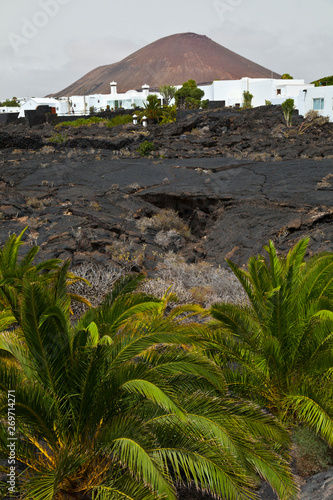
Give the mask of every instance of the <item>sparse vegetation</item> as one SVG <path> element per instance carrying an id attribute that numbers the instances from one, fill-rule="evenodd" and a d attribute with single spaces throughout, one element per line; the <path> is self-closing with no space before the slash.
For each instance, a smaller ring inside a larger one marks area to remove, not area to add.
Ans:
<path id="1" fill-rule="evenodd" d="M 109 128 L 116 126 L 123 125 L 130 123 L 134 122 L 133 121 L 132 115 L 128 114 L 123 114 L 125 115 L 119 115 L 112 118 L 106 121 L 105 122 L 106 127 L 110 127 Z"/>
<path id="2" fill-rule="evenodd" d="M 291 126 L 292 124 L 292 119 L 294 108 L 294 99 L 288 98 L 290 99 L 286 99 L 282 104 L 282 109 L 284 117 L 286 121 L 287 126 Z"/>
<path id="3" fill-rule="evenodd" d="M 319 437 L 315 433 L 315 432 L 307 427 L 300 426 L 293 429 L 293 439 L 294 445 L 293 454 L 295 458 L 298 473 L 305 477 L 307 477 L 317 473 L 333 465 L 333 450 Z"/>
<path id="4" fill-rule="evenodd" d="M 154 143 L 146 140 L 141 144 L 140 145 L 138 149 L 140 156 L 149 156 L 154 150 L 155 152 L 155 147 Z"/>
<path id="5" fill-rule="evenodd" d="M 238 304 L 245 303 L 247 299 L 243 289 L 240 284 L 230 271 L 220 268 L 215 267 L 204 261 L 197 263 L 190 264 L 186 262 L 184 258 L 172 252 L 169 252 L 160 256 L 157 266 L 155 280 L 147 280 L 144 290 L 158 296 L 162 296 L 170 285 L 172 291 L 178 295 L 180 303 L 190 302 L 192 303 L 197 302 L 203 306 L 208 307 L 212 304 L 219 301 Z"/>
<path id="6" fill-rule="evenodd" d="M 106 122 L 106 119 L 101 117 L 93 116 L 92 117 L 86 118 L 79 118 L 75 120 L 71 121 L 65 121 L 60 123 L 55 126 L 55 129 L 59 129 L 65 127 L 82 127 L 84 126 L 88 127 L 92 125 L 97 123 Z"/>
<path id="7" fill-rule="evenodd" d="M 48 140 L 48 142 L 55 144 L 61 144 L 65 143 L 68 139 L 68 134 L 54 133 L 56 134 L 52 134 L 52 135 Z"/>
<path id="8" fill-rule="evenodd" d="M 243 103 L 242 107 L 243 109 L 247 109 L 252 108 L 252 100 L 254 96 L 248 91 L 244 91 L 243 94 Z"/>
<path id="9" fill-rule="evenodd" d="M 26 204 L 32 208 L 35 209 L 39 209 L 44 207 L 44 204 L 42 199 L 39 199 L 35 197 L 28 197 L 26 200 Z"/>
<path id="10" fill-rule="evenodd" d="M 95 211 L 101 211 L 101 209 L 100 205 L 98 201 L 92 200 L 89 204 L 89 208 Z"/>
<path id="11" fill-rule="evenodd" d="M 171 209 L 162 209 L 156 214 L 151 217 L 143 217 L 137 221 L 137 226 L 143 233 L 149 228 L 158 229 L 156 230 L 165 231 L 174 230 L 178 233 L 185 238 L 190 238 L 190 232 L 189 228 L 183 221 L 175 211 Z"/>

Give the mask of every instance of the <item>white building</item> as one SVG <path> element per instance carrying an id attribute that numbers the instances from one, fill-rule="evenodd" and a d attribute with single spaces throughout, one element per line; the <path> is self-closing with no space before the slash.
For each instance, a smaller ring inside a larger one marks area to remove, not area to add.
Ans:
<path id="1" fill-rule="evenodd" d="M 333 86 L 321 86 L 317 87 L 311 87 L 303 90 L 299 95 L 297 100 L 295 100 L 296 109 L 298 109 L 301 115 L 305 115 L 307 111 L 312 110 L 316 110 L 320 115 L 329 117 L 331 122 L 333 119 Z"/>
<path id="2" fill-rule="evenodd" d="M 18 107 L 7 107 L 1 106 L 0 109 L 0 114 L 5 113 L 18 113 L 20 112 L 20 108 Z"/>
<path id="3" fill-rule="evenodd" d="M 281 104 L 288 98 L 294 99 L 295 107 L 303 117 L 310 110 L 317 110 L 321 115 L 328 116 L 333 122 L 333 86 L 316 87 L 312 84 L 305 84 L 303 79 L 294 79 L 290 80 L 262 78 L 252 78 L 244 77 L 239 80 L 218 80 L 209 85 L 199 86 L 204 92 L 204 99 L 211 101 L 224 101 L 226 106 L 242 106 L 243 100 L 243 91 L 249 91 L 253 96 L 252 103 L 253 107 L 265 105 L 267 100 L 276 105 Z M 149 94 L 155 94 L 162 101 L 162 96 L 157 92 L 150 93 L 148 84 L 142 85 L 142 91 L 130 90 L 124 93 L 117 93 L 117 82 L 110 82 L 110 94 L 101 94 L 73 96 L 54 98 L 33 98 L 21 103 L 21 108 L 0 108 L 0 113 L 13 112 L 20 112 L 19 117 L 25 116 L 25 110 L 34 110 L 43 105 L 50 106 L 52 112 L 59 116 L 88 115 L 92 109 L 97 112 L 109 109 L 114 110 L 119 108 L 130 109 L 134 106 L 142 107 Z"/>
<path id="4" fill-rule="evenodd" d="M 32 110 L 36 110 L 40 106 L 48 106 L 51 108 L 51 112 L 55 114 L 61 115 L 63 113 L 67 110 L 68 112 L 68 105 L 60 100 L 53 98 L 29 98 L 26 102 L 22 103 L 19 112 L 19 118 L 25 117 L 25 111 Z"/>
<path id="5" fill-rule="evenodd" d="M 153 94 L 157 95 L 159 99 L 163 99 L 158 92 L 149 93 L 149 85 L 146 84 L 142 86 L 142 91 L 130 90 L 124 93 L 117 93 L 117 82 L 111 82 L 110 87 L 110 94 L 78 95 L 56 98 L 31 98 L 21 105 L 19 118 L 25 116 L 25 110 L 36 110 L 38 106 L 47 105 L 51 107 L 52 111 L 59 116 L 74 115 L 90 115 L 90 111 L 93 107 L 94 112 L 104 111 L 108 109 L 113 110 L 120 108 L 127 109 L 131 109 L 135 106 L 142 107 L 146 100 L 149 94 Z"/>
<path id="6" fill-rule="evenodd" d="M 203 86 L 199 86 L 205 93 L 203 99 L 208 99 L 211 101 L 225 101 L 225 106 L 242 106 L 243 98 L 243 91 L 249 91 L 253 96 L 252 104 L 254 107 L 265 105 L 265 101 L 269 101 L 276 105 L 281 104 L 287 99 L 292 98 L 295 102 L 295 107 L 301 115 L 304 115 L 310 110 L 316 109 L 320 114 L 327 116 L 333 121 L 333 86 L 321 87 L 315 87 L 314 84 L 305 84 L 303 79 L 293 79 L 291 80 L 277 79 L 249 78 L 245 77 L 239 80 L 222 80 L 214 81 L 211 85 Z"/>

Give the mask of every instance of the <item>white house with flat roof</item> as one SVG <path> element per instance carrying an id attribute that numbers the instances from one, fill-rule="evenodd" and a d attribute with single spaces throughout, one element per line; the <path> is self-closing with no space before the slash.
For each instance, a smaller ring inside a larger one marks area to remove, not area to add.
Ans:
<path id="1" fill-rule="evenodd" d="M 45 105 L 50 106 L 53 112 L 60 116 L 78 115 L 79 116 L 90 114 L 90 110 L 93 108 L 95 112 L 104 111 L 107 109 L 113 110 L 121 108 L 126 109 L 132 109 L 133 105 L 141 108 L 146 101 L 148 95 L 153 94 L 157 95 L 160 100 L 163 97 L 157 92 L 150 92 L 148 84 L 142 85 L 142 91 L 130 90 L 124 93 L 117 93 L 117 82 L 111 82 L 110 87 L 110 94 L 76 95 L 57 98 L 34 98 L 28 99 L 25 103 L 21 105 L 19 118 L 25 116 L 25 110 L 36 110 L 38 106 Z"/>
<path id="2" fill-rule="evenodd" d="M 324 86 L 316 87 L 312 84 L 305 84 L 303 79 L 286 80 L 282 79 L 256 78 L 243 77 L 239 80 L 216 80 L 212 84 L 199 86 L 204 92 L 204 99 L 211 101 L 224 101 L 226 106 L 242 106 L 243 100 L 243 91 L 249 91 L 253 96 L 252 103 L 254 107 L 265 105 L 267 100 L 275 105 L 282 104 L 285 100 L 290 98 L 294 99 L 295 107 L 301 115 L 305 115 L 309 110 L 317 110 L 321 115 L 328 116 L 333 122 L 333 86 Z M 21 104 L 21 108 L 5 108 L 8 112 L 0 108 L 0 113 L 11 112 L 20 112 L 19 117 L 25 116 L 25 110 L 34 110 L 43 105 L 51 106 L 52 112 L 60 116 L 79 115 L 89 115 L 92 108 L 96 112 L 108 109 L 112 110 L 120 108 L 130 109 L 134 106 L 143 107 L 149 94 L 155 94 L 162 102 L 162 97 L 159 92 L 150 92 L 148 84 L 143 85 L 141 91 L 129 90 L 124 93 L 117 93 L 117 82 L 110 82 L 110 94 L 97 94 L 82 96 L 71 96 L 56 98 L 32 98 Z"/>
<path id="3" fill-rule="evenodd" d="M 315 87 L 314 84 L 305 84 L 304 79 L 293 79 L 291 80 L 277 79 L 249 78 L 245 77 L 239 80 L 219 80 L 215 81 L 210 85 L 199 86 L 205 93 L 203 99 L 208 99 L 211 101 L 224 101 L 226 106 L 242 106 L 243 98 L 243 92 L 248 91 L 253 95 L 252 104 L 255 107 L 265 105 L 267 100 L 276 105 L 281 105 L 285 100 L 290 98 L 294 99 L 295 107 L 299 112 L 299 114 L 304 116 L 309 110 L 317 110 L 322 116 L 328 116 L 333 122 L 333 86 L 327 86 Z"/>
<path id="4" fill-rule="evenodd" d="M 0 114 L 5 113 L 19 113 L 20 111 L 20 107 L 11 107 L 1 106 L 0 109 Z"/>
<path id="5" fill-rule="evenodd" d="M 53 98 L 34 98 L 29 99 L 25 102 L 21 104 L 19 111 L 19 118 L 25 117 L 25 111 L 32 110 L 36 110 L 40 106 L 49 106 L 54 114 L 62 115 L 68 108 L 61 100 Z"/>

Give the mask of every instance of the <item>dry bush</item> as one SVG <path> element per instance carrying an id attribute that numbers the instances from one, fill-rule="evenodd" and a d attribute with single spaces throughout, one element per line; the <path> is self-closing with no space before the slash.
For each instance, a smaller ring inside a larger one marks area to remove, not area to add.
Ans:
<path id="1" fill-rule="evenodd" d="M 170 285 L 171 287 L 170 291 L 177 294 L 180 303 L 198 303 L 206 307 L 208 307 L 215 302 L 221 302 L 242 303 L 246 301 L 246 296 L 241 286 L 238 281 L 230 271 L 221 268 L 217 268 L 206 262 L 202 262 L 193 264 L 187 264 L 184 258 L 176 255 L 172 252 L 168 252 L 157 266 L 157 278 L 151 280 L 147 280 L 143 285 L 143 290 L 159 297 L 163 295 Z"/>
<path id="2" fill-rule="evenodd" d="M 127 188 L 133 191 L 138 191 L 140 188 L 141 190 L 141 188 L 140 184 L 139 184 L 135 182 L 133 183 L 128 185 Z"/>
<path id="3" fill-rule="evenodd" d="M 97 211 L 101 211 L 101 208 L 98 202 L 96 201 L 91 201 L 89 204 L 89 208 L 92 210 Z"/>
<path id="4" fill-rule="evenodd" d="M 28 197 L 26 200 L 26 204 L 32 208 L 35 209 L 43 208 L 44 206 L 44 205 L 43 201 L 35 197 Z"/>
<path id="5" fill-rule="evenodd" d="M 145 255 L 145 251 L 146 245 L 142 245 L 139 249 L 135 250 L 134 246 L 131 240 L 127 241 L 114 240 L 110 244 L 106 246 L 106 250 L 110 255 L 110 257 L 120 265 L 125 271 L 130 272 L 132 265 L 137 265 L 141 267 L 144 261 Z"/>
<path id="6" fill-rule="evenodd" d="M 171 209 L 163 209 L 156 214 L 151 217 L 143 217 L 137 221 L 137 226 L 143 233 L 149 228 L 151 228 L 166 232 L 170 230 L 176 230 L 179 234 L 185 238 L 190 238 L 190 229 L 183 221 L 175 211 Z"/>
<path id="7" fill-rule="evenodd" d="M 316 110 L 310 110 L 305 114 L 304 119 L 305 117 L 305 122 L 310 123 L 316 124 L 318 125 L 322 125 L 329 122 L 329 117 L 320 115 L 320 113 Z"/>
<path id="8" fill-rule="evenodd" d="M 93 262 L 86 264 L 82 264 L 72 269 L 72 272 L 76 275 L 87 280 L 91 286 L 88 286 L 85 282 L 81 281 L 76 282 L 69 286 L 70 293 L 78 294 L 89 300 L 93 307 L 100 304 L 107 293 L 110 292 L 114 283 L 124 272 L 123 268 L 118 268 L 106 266 Z M 75 318 L 79 316 L 86 310 L 87 306 L 77 302 L 72 302 L 72 308 Z"/>
<path id="9" fill-rule="evenodd" d="M 181 243 L 182 237 L 176 230 L 172 229 L 168 231 L 159 231 L 156 235 L 154 239 L 155 243 L 160 246 L 164 248 L 166 248 L 171 245 L 181 246 Z"/>
<path id="10" fill-rule="evenodd" d="M 169 289 L 169 293 L 174 293 L 179 298 L 178 304 L 185 304 L 194 303 L 193 295 L 188 291 L 184 289 L 180 283 L 176 283 L 170 284 L 160 277 L 154 278 L 145 280 L 141 286 L 140 291 L 158 298 L 161 299 Z"/>
<path id="11" fill-rule="evenodd" d="M 328 174 L 328 175 L 324 177 L 321 181 L 317 183 L 316 188 L 316 189 L 329 188 L 331 187 L 333 181 L 333 174 Z M 331 178 L 332 180 L 330 180 Z"/>

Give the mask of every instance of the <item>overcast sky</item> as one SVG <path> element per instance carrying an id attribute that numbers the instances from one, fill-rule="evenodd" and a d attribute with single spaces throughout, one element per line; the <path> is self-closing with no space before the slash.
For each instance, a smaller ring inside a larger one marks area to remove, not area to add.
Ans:
<path id="1" fill-rule="evenodd" d="M 222 45 L 253 61 L 279 73 L 289 73 L 296 78 L 304 78 L 307 83 L 321 77 L 333 75 L 333 29 L 333 0 L 163 0 L 92 0 L 0 0 L 1 21 L 0 26 L 0 100 L 10 97 L 41 96 L 61 90 L 97 66 L 114 63 L 155 40 L 175 33 L 192 32 L 207 36 Z"/>

